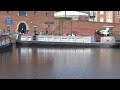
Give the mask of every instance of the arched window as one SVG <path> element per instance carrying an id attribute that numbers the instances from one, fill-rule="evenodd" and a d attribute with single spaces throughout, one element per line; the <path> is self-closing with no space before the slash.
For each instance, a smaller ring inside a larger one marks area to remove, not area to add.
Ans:
<path id="1" fill-rule="evenodd" d="M 27 15 L 26 11 L 19 11 L 19 16 L 26 16 Z"/>

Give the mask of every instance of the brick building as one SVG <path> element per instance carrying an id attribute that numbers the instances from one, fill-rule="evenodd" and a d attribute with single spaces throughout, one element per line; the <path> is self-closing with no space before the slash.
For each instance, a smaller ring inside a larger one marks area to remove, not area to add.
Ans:
<path id="1" fill-rule="evenodd" d="M 103 22 L 116 23 L 120 23 L 120 11 L 97 11 L 96 16 L 96 22 Z"/>
<path id="2" fill-rule="evenodd" d="M 53 27 L 54 25 L 54 11 L 0 11 L 0 30 L 2 30 L 14 32 L 25 32 L 30 31 L 28 32 L 33 33 L 35 32 L 40 33 L 42 30 L 45 33 L 47 33 L 47 30 L 49 35 L 54 29 Z"/>
<path id="3" fill-rule="evenodd" d="M 99 29 L 103 26 L 113 26 L 114 27 L 112 31 L 113 31 L 114 34 L 120 36 L 120 24 L 119 23 L 115 23 L 101 22 L 85 22 L 81 21 L 69 20 L 56 20 L 55 23 L 55 31 L 58 31 L 56 32 L 64 35 L 65 34 L 69 34 L 74 33 L 78 35 L 94 35 L 96 29 L 97 30 Z"/>

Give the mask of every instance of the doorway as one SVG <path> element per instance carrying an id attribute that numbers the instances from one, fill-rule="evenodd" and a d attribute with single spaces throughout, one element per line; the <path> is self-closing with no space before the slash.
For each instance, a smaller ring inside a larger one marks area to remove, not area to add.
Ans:
<path id="1" fill-rule="evenodd" d="M 24 23 L 20 23 L 18 28 L 18 32 L 21 33 L 26 33 L 26 24 Z"/>

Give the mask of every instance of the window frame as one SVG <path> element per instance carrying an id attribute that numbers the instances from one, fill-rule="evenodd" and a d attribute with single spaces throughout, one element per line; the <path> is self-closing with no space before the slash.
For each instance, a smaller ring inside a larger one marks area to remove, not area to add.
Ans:
<path id="1" fill-rule="evenodd" d="M 105 17 L 100 17 L 100 23 L 101 22 L 104 22 L 104 18 Z M 103 21 L 101 21 L 102 18 L 103 20 Z"/>
<path id="2" fill-rule="evenodd" d="M 47 17 L 48 16 L 50 15 L 50 12 L 48 11 L 45 12 Z"/>
<path id="3" fill-rule="evenodd" d="M 27 16 L 27 11 L 24 11 L 25 12 L 25 15 L 20 15 L 21 10 L 20 12 L 19 10 L 18 15 L 21 16 Z M 22 12 L 23 12 L 23 11 L 22 11 Z"/>
<path id="4" fill-rule="evenodd" d="M 11 28 L 10 30 L 11 26 L 9 25 L 7 25 L 7 31 L 11 31 Z M 8 27 L 9 27 L 9 28 L 8 29 Z"/>
<path id="5" fill-rule="evenodd" d="M 34 11 L 34 15 L 38 15 L 38 11 Z"/>
<path id="6" fill-rule="evenodd" d="M 9 12 L 11 11 L 6 11 L 7 14 L 11 13 Z"/>
<path id="7" fill-rule="evenodd" d="M 104 11 L 100 11 L 100 15 L 104 15 Z"/>

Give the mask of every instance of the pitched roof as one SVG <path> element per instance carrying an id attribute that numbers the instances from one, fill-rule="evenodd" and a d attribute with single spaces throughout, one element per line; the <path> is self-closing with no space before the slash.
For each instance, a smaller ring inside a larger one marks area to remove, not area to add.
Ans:
<path id="1" fill-rule="evenodd" d="M 88 14 L 82 12 L 76 11 L 66 11 L 66 17 L 75 16 L 80 16 L 81 15 L 88 16 Z M 59 12 L 55 12 L 54 16 L 57 17 L 65 17 L 65 11 L 61 11 Z"/>

